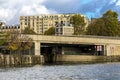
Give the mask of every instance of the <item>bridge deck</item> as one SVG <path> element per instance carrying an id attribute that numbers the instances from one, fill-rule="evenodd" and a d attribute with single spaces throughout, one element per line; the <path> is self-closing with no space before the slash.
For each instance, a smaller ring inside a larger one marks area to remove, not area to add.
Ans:
<path id="1" fill-rule="evenodd" d="M 35 41 L 37 41 L 45 43 L 59 43 L 74 44 L 81 44 L 79 43 L 88 44 L 120 44 L 120 38 L 118 37 L 109 37 L 105 36 L 107 37 L 103 36 L 91 36 L 87 35 L 73 36 L 56 36 L 42 35 L 27 35 L 30 37 Z"/>

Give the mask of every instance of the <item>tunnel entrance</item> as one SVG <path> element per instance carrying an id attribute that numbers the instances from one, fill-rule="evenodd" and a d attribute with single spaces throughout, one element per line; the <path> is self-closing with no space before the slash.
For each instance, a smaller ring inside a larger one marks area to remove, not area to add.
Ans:
<path id="1" fill-rule="evenodd" d="M 96 56 L 104 55 L 104 46 L 100 45 L 86 45 L 81 44 L 77 45 L 73 45 L 71 46 L 67 45 L 61 48 L 64 48 L 62 49 L 64 54 L 69 55 L 98 55 Z"/>
<path id="2" fill-rule="evenodd" d="M 53 62 L 52 58 L 53 60 L 52 49 L 54 47 L 48 46 L 43 45 L 41 48 L 41 54 L 44 56 L 45 62 L 49 62 L 49 63 Z"/>
<path id="3" fill-rule="evenodd" d="M 41 54 L 44 55 L 45 59 L 45 62 L 50 62 L 48 63 L 54 62 L 54 56 L 59 54 L 66 55 L 96 55 L 97 56 L 104 55 L 104 46 L 102 45 L 96 45 L 82 44 L 60 44 L 46 43 L 42 43 L 41 46 Z"/>

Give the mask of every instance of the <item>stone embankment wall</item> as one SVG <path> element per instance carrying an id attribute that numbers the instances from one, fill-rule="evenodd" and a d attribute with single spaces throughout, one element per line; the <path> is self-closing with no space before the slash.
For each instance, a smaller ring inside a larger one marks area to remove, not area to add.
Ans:
<path id="1" fill-rule="evenodd" d="M 20 55 L 22 56 L 14 55 L 0 55 L 0 66 L 7 65 L 22 65 L 35 64 L 40 64 L 44 63 L 44 57 L 41 55 L 37 56 L 33 55 Z"/>

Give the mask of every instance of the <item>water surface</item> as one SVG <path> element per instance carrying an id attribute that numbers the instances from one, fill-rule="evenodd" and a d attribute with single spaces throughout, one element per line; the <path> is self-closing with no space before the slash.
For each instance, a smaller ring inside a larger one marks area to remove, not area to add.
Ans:
<path id="1" fill-rule="evenodd" d="M 120 63 L 105 63 L 107 64 L 103 63 L 105 64 L 89 64 L 73 65 L 38 65 L 31 67 L 14 68 L 4 68 L 6 69 L 1 68 L 0 71 L 0 80 L 120 80 Z"/>

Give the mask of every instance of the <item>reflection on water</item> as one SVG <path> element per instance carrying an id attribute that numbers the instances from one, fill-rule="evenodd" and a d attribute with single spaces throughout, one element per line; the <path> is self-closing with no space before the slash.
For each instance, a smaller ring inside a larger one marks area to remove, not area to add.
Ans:
<path id="1" fill-rule="evenodd" d="M 41 66 L 39 65 L 31 67 L 14 68 L 12 68 L 0 69 L 0 80 L 120 80 L 120 63 L 108 63 L 106 64 L 89 64 L 85 65 L 81 64 L 82 65 L 52 65 L 48 66 L 48 65 Z"/>

